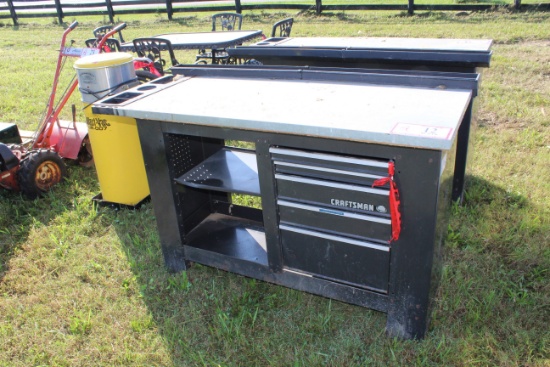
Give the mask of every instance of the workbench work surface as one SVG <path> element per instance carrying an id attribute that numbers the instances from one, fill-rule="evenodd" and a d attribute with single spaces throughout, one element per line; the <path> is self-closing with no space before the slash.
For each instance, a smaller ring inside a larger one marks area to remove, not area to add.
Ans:
<path id="1" fill-rule="evenodd" d="M 242 79 L 215 77 L 193 77 L 176 81 L 158 91 L 149 92 L 121 104 L 110 105 L 100 101 L 95 106 L 107 107 L 107 113 L 139 119 L 191 124 L 316 137 L 440 150 L 449 150 L 452 146 L 458 129 L 472 97 L 471 90 L 434 89 L 336 82 L 296 80 Z"/>
<path id="2" fill-rule="evenodd" d="M 251 46 L 269 44 L 275 47 L 299 47 L 332 48 L 394 50 L 433 51 L 448 52 L 460 51 L 477 52 L 489 52 L 493 40 L 480 39 L 445 39 L 423 38 L 402 38 L 352 37 L 295 37 L 286 39 L 274 38 L 259 42 Z"/>

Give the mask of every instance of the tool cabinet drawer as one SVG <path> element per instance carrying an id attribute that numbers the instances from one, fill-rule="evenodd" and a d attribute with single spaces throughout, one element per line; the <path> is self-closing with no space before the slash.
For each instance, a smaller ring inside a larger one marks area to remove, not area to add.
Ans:
<path id="1" fill-rule="evenodd" d="M 311 273 L 317 276 L 372 289 L 387 294 L 388 288 L 390 257 L 389 247 L 329 234 L 288 225 L 280 225 L 283 256 L 283 262 L 285 267 Z"/>
<path id="2" fill-rule="evenodd" d="M 315 179 L 305 177 L 280 174 L 275 174 L 278 198 L 298 202 L 324 206 L 338 210 L 343 210 L 362 213 L 369 213 L 389 217 L 389 191 L 386 189 L 374 188 L 366 186 Z"/>
<path id="3" fill-rule="evenodd" d="M 352 237 L 367 238 L 371 240 L 387 243 L 391 237 L 391 219 L 334 209 L 318 206 L 309 205 L 283 200 L 277 200 L 280 224 L 295 225 L 312 229 L 319 229 L 323 231 L 337 234 L 341 234 Z"/>
<path id="4" fill-rule="evenodd" d="M 282 148 L 272 147 L 270 149 L 271 156 L 275 169 L 275 173 L 280 173 L 334 181 L 359 184 L 367 186 L 371 186 L 374 181 L 387 176 L 388 172 L 388 160 L 370 159 L 339 155 Z"/>

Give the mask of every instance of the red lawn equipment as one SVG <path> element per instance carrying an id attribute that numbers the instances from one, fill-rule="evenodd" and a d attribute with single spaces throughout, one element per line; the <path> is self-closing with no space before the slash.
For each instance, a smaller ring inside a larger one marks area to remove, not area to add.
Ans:
<path id="1" fill-rule="evenodd" d="M 145 56 L 133 58 L 133 64 L 136 75 L 140 83 L 145 83 L 155 79 L 164 75 L 164 70 L 165 60 L 160 58 L 160 50 L 150 52 Z M 112 38 L 105 38 L 105 33 L 94 31 L 95 38 L 86 40 L 86 46 L 94 48 L 99 48 L 101 52 L 116 52 L 120 50 L 121 43 L 118 39 Z M 117 27 L 119 33 L 126 25 L 124 24 L 123 28 Z M 111 31 L 108 33 L 114 35 Z M 98 46 L 102 43 L 101 47 Z"/>
<path id="2" fill-rule="evenodd" d="M 78 81 L 75 76 L 56 105 L 55 101 L 60 76 L 67 57 L 80 57 L 98 53 L 102 46 L 101 41 L 97 49 L 91 48 L 78 48 L 66 47 L 66 39 L 68 34 L 77 27 L 78 22 L 73 22 L 63 33 L 52 89 L 46 108 L 39 125 L 31 140 L 24 143 L 7 145 L 0 142 L 0 186 L 9 190 L 20 191 L 28 197 L 33 199 L 42 195 L 64 179 L 67 173 L 67 169 L 63 159 L 73 160 L 84 166 L 93 166 L 93 158 L 88 136 L 88 129 L 86 123 L 76 122 L 76 110 L 73 104 L 72 109 L 73 121 L 59 121 L 59 114 L 78 85 Z M 103 37 L 103 41 L 124 27 L 115 28 Z"/>

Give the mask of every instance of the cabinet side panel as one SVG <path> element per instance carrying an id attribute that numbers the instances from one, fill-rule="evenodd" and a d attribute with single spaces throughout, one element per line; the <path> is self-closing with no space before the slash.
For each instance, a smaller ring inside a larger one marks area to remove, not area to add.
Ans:
<path id="1" fill-rule="evenodd" d="M 436 230 L 438 218 L 441 214 L 438 210 L 438 200 L 442 162 L 442 152 L 438 151 L 404 149 L 396 151 L 395 180 L 399 189 L 402 224 L 400 238 L 392 243 L 390 273 L 388 318 L 386 327 L 387 333 L 391 336 L 405 339 L 418 338 L 423 338 L 427 329 L 429 301 L 434 260 L 434 252 L 437 240 Z"/>
<path id="2" fill-rule="evenodd" d="M 137 120 L 138 131 L 141 143 L 147 177 L 151 193 L 151 197 L 157 223 L 165 264 L 169 271 L 176 272 L 187 269 L 184 259 L 184 254 L 179 231 L 180 226 L 175 204 L 175 195 L 169 172 L 167 158 L 165 151 L 165 140 L 160 122 Z"/>
<path id="3" fill-rule="evenodd" d="M 175 204 L 177 210 L 180 229 L 180 234 L 185 235 L 212 212 L 212 203 L 217 200 L 228 201 L 228 194 L 203 190 L 181 185 L 174 181 L 177 178 L 182 176 L 209 157 L 218 151 L 223 147 L 222 142 L 218 139 L 211 139 L 179 134 L 166 133 L 164 136 L 169 173 L 173 187 Z"/>

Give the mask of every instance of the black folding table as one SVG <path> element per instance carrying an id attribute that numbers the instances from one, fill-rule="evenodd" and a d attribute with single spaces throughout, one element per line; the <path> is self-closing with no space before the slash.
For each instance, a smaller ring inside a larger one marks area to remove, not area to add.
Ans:
<path id="1" fill-rule="evenodd" d="M 230 56 L 239 59 L 254 59 L 266 65 L 283 65 L 358 68 L 435 71 L 450 72 L 480 73 L 479 68 L 488 67 L 492 54 L 491 50 L 492 40 L 482 39 L 449 39 L 377 37 L 293 37 L 289 38 L 273 37 L 251 45 L 239 46 L 227 50 Z M 458 135 L 452 200 L 461 201 L 463 197 L 470 132 L 472 125 L 472 114 L 474 99 L 472 99 L 465 121 L 460 127 Z"/>

